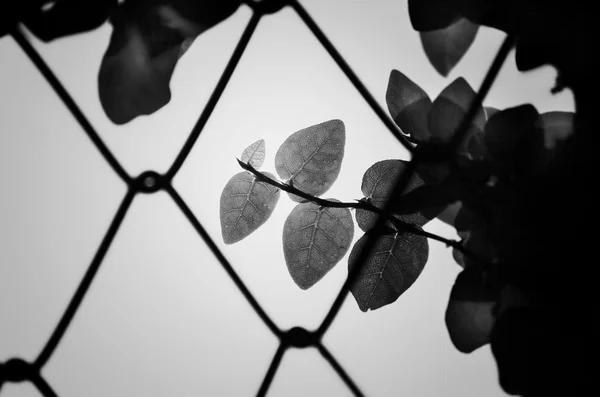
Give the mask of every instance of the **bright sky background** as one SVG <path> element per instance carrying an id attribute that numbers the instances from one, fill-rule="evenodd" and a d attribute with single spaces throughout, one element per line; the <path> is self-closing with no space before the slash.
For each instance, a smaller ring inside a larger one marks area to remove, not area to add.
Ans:
<path id="1" fill-rule="evenodd" d="M 60 396 L 254 396 L 277 346 L 277 340 L 260 321 L 202 241 L 166 194 L 137 196 L 83 304 L 43 374 Z M 263 18 L 224 94 L 174 184 L 263 307 L 283 330 L 297 325 L 312 329 L 319 325 L 347 275 L 347 256 L 313 288 L 303 292 L 293 283 L 285 265 L 281 244 L 282 225 L 295 204 L 283 193 L 270 220 L 254 234 L 233 246 L 222 243 L 219 219 L 219 195 L 230 177 L 241 170 L 235 160 L 247 145 L 263 137 L 268 152 L 262 169 L 274 173 L 274 156 L 280 144 L 294 131 L 337 117 L 346 125 L 346 152 L 339 177 L 326 196 L 346 201 L 361 198 L 360 184 L 364 171 L 378 160 L 409 157 L 291 9 Z M 104 161 L 72 117 L 11 38 L 0 39 L 0 179 L 3 183 L 0 210 L 0 362 L 15 356 L 33 360 L 49 336 L 93 256 L 125 192 L 125 186 Z M 417 282 L 392 305 L 364 314 L 350 295 L 323 342 L 368 396 L 460 397 L 503 396 L 489 345 L 469 355 L 460 354 L 451 344 L 443 320 L 450 289 L 460 269 L 444 246 L 431 241 L 429 261 Z M 171 85 L 173 96 L 171 103 L 153 116 L 139 118 L 123 126 L 114 126 L 102 112 L 97 93 L 97 72 L 111 32 L 108 24 L 91 33 L 36 45 L 127 171 L 134 176 L 149 169 L 164 172 L 174 159 L 205 104 L 252 12 L 244 5 L 231 18 L 200 36 L 178 64 Z M 447 79 L 440 76 L 431 67 L 408 20 L 406 1 L 313 1 L 302 2 L 383 107 L 390 69 L 399 69 L 434 97 L 459 75 L 477 89 L 504 35 L 496 30 L 481 29 L 472 48 Z M 550 96 L 556 71 L 548 67 L 529 74 L 517 73 L 512 53 L 485 103 L 498 109 L 532 102 L 540 112 L 573 109 L 571 92 Z M 268 396 L 348 396 L 350 392 L 316 350 L 288 350 Z M 31 384 L 6 385 L 1 397 L 39 396 Z M 424 229 L 455 239 L 452 228 L 435 220 Z M 363 235 L 356 226 L 355 241 Z"/>

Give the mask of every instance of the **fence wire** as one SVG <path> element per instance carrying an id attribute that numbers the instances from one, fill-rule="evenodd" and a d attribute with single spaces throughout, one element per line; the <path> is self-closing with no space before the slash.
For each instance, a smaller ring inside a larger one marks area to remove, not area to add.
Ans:
<path id="1" fill-rule="evenodd" d="M 229 262 L 172 184 L 173 179 L 187 158 L 216 106 L 239 62 L 262 17 L 277 12 L 285 6 L 290 6 L 314 35 L 394 137 L 413 155 L 409 168 L 414 167 L 420 156 L 418 152 L 381 107 L 317 24 L 297 0 L 247 0 L 246 4 L 252 8 L 252 15 L 224 70 L 198 120 L 170 168 L 162 175 L 154 171 L 146 171 L 134 178 L 129 175 L 108 148 L 65 88 L 19 28 L 12 30 L 11 35 L 44 77 L 116 174 L 127 184 L 128 189 L 107 231 L 75 292 L 50 337 L 35 360 L 31 363 L 16 357 L 0 364 L 0 392 L 4 383 L 31 382 L 44 397 L 59 396 L 43 377 L 41 371 L 60 343 L 86 295 L 121 224 L 136 194 L 151 194 L 162 190 L 168 194 L 206 244 L 257 315 L 279 340 L 279 344 L 256 395 L 265 397 L 276 374 L 287 348 L 316 348 L 355 396 L 365 395 L 332 354 L 322 343 L 322 339 L 337 315 L 361 266 L 356 266 L 349 275 L 322 323 L 315 332 L 299 327 L 294 327 L 288 330 L 280 330 L 255 298 Z M 455 142 L 455 147 L 466 132 L 476 113 L 496 78 L 514 43 L 512 37 L 507 37 L 490 67 L 473 103 L 457 131 Z M 368 241 L 359 255 L 358 263 L 364 263 L 375 243 L 377 232 L 384 224 L 385 215 L 390 213 L 390 206 L 386 205 Z M 392 198 L 404 189 L 411 172 L 407 172 L 398 178 Z"/>

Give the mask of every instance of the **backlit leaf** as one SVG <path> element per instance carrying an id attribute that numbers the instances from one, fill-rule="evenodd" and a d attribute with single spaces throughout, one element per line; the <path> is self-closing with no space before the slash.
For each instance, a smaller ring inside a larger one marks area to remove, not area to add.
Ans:
<path id="1" fill-rule="evenodd" d="M 364 200 L 376 207 L 382 209 L 393 190 L 396 179 L 406 170 L 407 163 L 401 160 L 390 159 L 377 162 L 367 169 L 362 180 L 361 190 L 365 196 Z M 377 215 L 373 212 L 361 209 L 357 209 L 355 214 L 358 226 L 365 232 L 374 227 Z M 431 214 L 425 215 L 421 213 L 415 213 L 398 216 L 401 220 L 421 226 L 425 224 L 437 214 Z M 408 184 L 404 191 L 405 194 L 424 184 L 423 180 L 418 173 L 413 173 L 409 180 Z M 390 222 L 389 226 L 393 228 L 393 226 Z"/>
<path id="2" fill-rule="evenodd" d="M 293 280 L 301 289 L 305 290 L 311 287 L 320 280 L 339 262 L 349 249 L 354 233 L 354 225 L 350 211 L 346 208 L 337 208 L 323 207 L 311 202 L 299 203 L 292 211 L 285 222 L 283 232 L 283 249 L 288 270 Z"/>
<path id="3" fill-rule="evenodd" d="M 465 269 L 458 275 L 451 292 L 445 315 L 445 320 L 451 341 L 458 350 L 464 353 L 469 353 L 490 342 L 490 336 L 495 320 L 493 310 L 499 295 L 497 288 L 486 285 L 482 272 Z"/>
<path id="4" fill-rule="evenodd" d="M 476 95 L 474 91 L 464 78 L 459 77 L 447 86 L 438 96 L 434 101 L 431 108 L 428 119 L 428 124 L 432 140 L 443 143 L 451 141 L 474 100 Z M 486 120 L 484 109 L 480 106 L 465 140 L 466 143 L 469 137 L 475 134 L 481 134 L 484 128 Z"/>
<path id="5" fill-rule="evenodd" d="M 114 27 L 109 45 L 102 59 L 98 78 L 100 102 L 108 118 L 115 124 L 124 124 L 139 116 L 152 114 L 169 102 L 171 97 L 169 84 L 177 62 L 198 35 L 232 14 L 239 5 L 239 1 L 225 0 L 215 0 L 199 2 L 191 0 L 181 0 L 176 2 L 162 3 L 143 1 L 126 1 L 110 16 Z"/>
<path id="6" fill-rule="evenodd" d="M 225 186 L 220 199 L 220 217 L 222 236 L 225 244 L 233 244 L 243 239 L 252 233 L 265 223 L 272 213 L 278 201 L 280 194 L 279 189 L 265 182 L 257 181 L 251 173 L 244 171 L 233 176 Z M 264 172 L 268 177 L 275 178 L 271 173 Z"/>
<path id="7" fill-rule="evenodd" d="M 260 168 L 264 162 L 265 156 L 265 143 L 264 138 L 255 142 L 244 150 L 241 157 L 241 161 L 245 163 L 249 164 L 256 169 Z"/>
<path id="8" fill-rule="evenodd" d="M 427 118 L 431 105 L 431 100 L 424 90 L 406 76 L 397 70 L 392 70 L 390 74 L 386 96 L 386 101 L 389 112 L 395 122 L 405 134 L 410 135 L 413 139 L 421 141 L 427 141 L 430 135 L 428 129 L 427 122 Z"/>
<path id="9" fill-rule="evenodd" d="M 423 48 L 431 64 L 442 76 L 446 77 L 449 73 L 463 57 L 474 41 L 479 27 L 465 18 L 461 18 L 445 28 L 420 33 L 420 36 Z"/>
<path id="10" fill-rule="evenodd" d="M 306 193 L 316 196 L 320 196 L 330 188 L 339 175 L 344 154 L 345 138 L 345 127 L 342 121 L 335 119 L 311 126 L 296 132 L 289 136 L 278 149 L 275 159 L 276 170 L 281 179 L 288 180 L 288 183 Z M 304 200 L 295 195 L 289 195 L 292 200 L 299 202 Z"/>
<path id="11" fill-rule="evenodd" d="M 406 232 L 380 235 L 366 261 L 362 266 L 355 281 L 349 289 L 354 297 L 361 311 L 375 310 L 393 302 L 413 284 L 421 273 L 428 259 L 429 249 L 426 238 Z M 349 272 L 358 265 L 357 260 L 368 239 L 367 233 L 355 243 L 350 254 L 348 264 Z"/>

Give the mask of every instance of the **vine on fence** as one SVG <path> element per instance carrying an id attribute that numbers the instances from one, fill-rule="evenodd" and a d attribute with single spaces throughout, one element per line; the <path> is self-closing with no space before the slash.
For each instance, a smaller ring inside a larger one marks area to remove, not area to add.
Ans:
<path id="1" fill-rule="evenodd" d="M 169 81 L 178 61 L 198 35 L 233 14 L 242 1 L 142 0 L 89 0 L 83 5 L 77 0 L 16 0 L 0 14 L 0 37 L 10 32 L 67 106 L 117 174 L 129 185 L 129 192 L 78 289 L 48 343 L 33 364 L 16 357 L 0 364 L 0 382 L 30 380 L 44 396 L 56 395 L 40 371 L 60 341 L 101 264 L 104 255 L 135 193 L 166 190 L 193 224 L 256 312 L 282 341 L 258 393 L 264 396 L 287 347 L 315 346 L 357 396 L 362 393 L 320 341 L 350 291 L 363 311 L 377 309 L 394 302 L 417 278 L 428 259 L 427 237 L 452 245 L 455 261 L 463 267 L 450 294 L 445 320 L 452 341 L 459 350 L 468 353 L 489 342 L 498 364 L 500 385 L 509 393 L 526 396 L 573 395 L 589 372 L 581 358 L 587 341 L 597 337 L 592 328 L 580 325 L 590 310 L 589 286 L 573 288 L 578 282 L 591 280 L 583 265 L 567 272 L 568 265 L 586 263 L 596 241 L 582 232 L 582 215 L 595 211 L 596 201 L 588 191 L 589 181 L 595 180 L 593 131 L 598 104 L 597 61 L 595 54 L 595 14 L 576 1 L 558 5 L 534 1 L 408 0 L 410 19 L 435 70 L 446 77 L 468 51 L 481 25 L 501 30 L 508 34 L 477 95 L 462 77 L 451 82 L 434 101 L 413 81 L 397 70 L 391 71 L 386 99 L 392 122 L 300 4 L 293 0 L 247 0 L 254 14 L 198 123 L 166 176 L 149 171 L 133 179 L 125 172 L 59 82 L 18 29 L 20 22 L 43 42 L 93 30 L 109 20 L 114 30 L 100 66 L 98 93 L 107 116 L 117 125 L 156 111 L 170 101 Z M 282 239 L 285 258 L 291 277 L 301 289 L 310 288 L 330 271 L 350 249 L 355 230 L 350 208 L 363 235 L 350 250 L 347 279 L 321 326 L 314 333 L 298 328 L 281 332 L 264 312 L 170 183 L 204 126 L 260 18 L 287 5 L 293 7 L 387 127 L 413 155 L 411 162 L 387 158 L 372 165 L 364 174 L 361 189 L 365 197 L 355 203 L 322 198 L 341 172 L 345 140 L 345 125 L 339 120 L 331 120 L 293 133 L 277 151 L 275 169 L 282 182 L 272 174 L 258 171 L 264 160 L 265 141 L 258 141 L 242 152 L 240 166 L 244 169 L 226 184 L 221 201 L 222 236 L 226 244 L 240 242 L 268 220 L 283 190 L 298 204 L 285 222 Z M 501 110 L 483 106 L 483 100 L 514 43 L 518 70 L 529 70 L 549 63 L 559 70 L 553 93 L 571 87 L 575 96 L 578 113 L 556 111 L 540 114 L 529 104 Z M 422 226 L 436 216 L 455 227 L 462 241 L 451 241 L 424 231 Z M 576 216 L 552 216 L 562 209 L 580 211 Z"/>

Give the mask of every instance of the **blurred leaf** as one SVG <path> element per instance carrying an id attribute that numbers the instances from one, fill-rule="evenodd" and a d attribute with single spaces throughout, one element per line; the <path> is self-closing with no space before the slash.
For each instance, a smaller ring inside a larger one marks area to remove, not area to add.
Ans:
<path id="1" fill-rule="evenodd" d="M 402 73 L 396 70 L 392 70 L 390 74 L 386 96 L 386 101 L 390 114 L 402 132 L 409 135 L 414 139 L 420 141 L 427 141 L 430 135 L 428 130 L 427 121 L 427 116 L 431 107 L 431 100 L 424 90 Z"/>
<path id="2" fill-rule="evenodd" d="M 454 226 L 456 218 L 458 213 L 462 207 L 462 203 L 458 200 L 457 202 L 450 204 L 436 216 L 438 219 L 449 225 Z"/>
<path id="3" fill-rule="evenodd" d="M 349 290 L 356 300 L 361 311 L 375 310 L 393 302 L 414 283 L 422 271 L 428 259 L 429 249 L 426 237 L 416 235 L 409 233 L 404 232 L 398 233 L 381 235 L 376 241 L 367 260 L 362 266 L 355 281 Z M 357 260 L 367 241 L 367 234 L 365 234 L 355 244 L 350 254 L 348 264 L 348 271 L 352 272 L 354 267 L 358 265 Z"/>
<path id="4" fill-rule="evenodd" d="M 418 31 L 430 31 L 445 28 L 455 21 L 460 17 L 468 18 L 472 22 L 477 24 L 489 26 L 509 33 L 513 32 L 516 20 L 515 15 L 519 12 L 518 8 L 521 3 L 517 2 L 514 4 L 498 0 L 488 0 L 484 1 L 476 0 L 409 0 L 408 5 L 411 22 L 414 29 Z"/>
<path id="5" fill-rule="evenodd" d="M 497 166 L 509 168 L 517 168 L 525 161 L 530 161 L 530 147 L 529 143 L 533 137 L 533 133 L 539 120 L 539 116 L 535 108 L 531 104 L 527 104 L 503 110 L 491 117 L 486 125 L 484 138 L 486 147 L 490 157 Z"/>
<path id="6" fill-rule="evenodd" d="M 535 133 L 531 142 L 532 148 L 531 159 L 532 173 L 542 173 L 546 171 L 549 164 L 553 161 L 557 154 L 563 147 L 564 142 L 573 132 L 574 112 L 553 111 L 541 114 L 537 122 Z"/>
<path id="7" fill-rule="evenodd" d="M 447 178 L 440 183 L 420 186 L 397 199 L 394 207 L 395 211 L 402 215 L 409 213 L 434 209 L 436 215 L 449 205 L 461 199 L 463 191 L 462 186 L 454 182 L 454 178 Z"/>
<path id="8" fill-rule="evenodd" d="M 262 165 L 264 161 L 265 157 L 265 143 L 264 138 L 255 142 L 244 150 L 241 157 L 241 161 L 245 163 L 249 164 L 256 169 L 259 169 Z"/>
<path id="9" fill-rule="evenodd" d="M 283 247 L 285 259 L 289 272 L 296 285 L 305 290 L 311 287 L 320 280 L 339 262 L 349 249 L 354 233 L 354 226 L 350 210 L 346 208 L 335 208 L 323 207 L 311 202 L 297 204 L 285 221 L 283 232 Z"/>
<path id="10" fill-rule="evenodd" d="M 335 119 L 305 128 L 292 134 L 285 140 L 276 153 L 275 162 L 276 170 L 279 176 L 293 186 L 306 193 L 316 196 L 320 196 L 330 188 L 339 175 L 344 154 L 345 138 L 345 127 L 342 121 Z M 299 202 L 303 199 L 295 195 L 289 194 L 292 200 Z"/>
<path id="11" fill-rule="evenodd" d="M 490 336 L 495 320 L 493 313 L 494 306 L 498 296 L 497 288 L 486 285 L 482 272 L 464 269 L 457 277 L 451 292 L 445 315 L 445 320 L 451 341 L 458 350 L 464 353 L 469 353 L 490 342 Z"/>
<path id="12" fill-rule="evenodd" d="M 482 193 L 482 187 L 488 182 L 490 175 L 490 170 L 486 163 L 470 160 L 466 160 L 462 163 L 456 163 L 454 168 L 449 175 L 438 182 L 430 182 L 416 187 L 395 200 L 395 212 L 401 215 L 408 213 L 420 212 L 424 214 L 428 217 L 433 217 L 437 216 L 445 209 L 449 206 L 459 201 L 468 202 L 479 201 Z M 454 211 L 458 211 L 457 207 Z"/>
<path id="13" fill-rule="evenodd" d="M 486 115 L 486 119 L 488 120 L 495 114 L 500 112 L 500 110 L 494 107 L 485 106 L 484 108 Z"/>
<path id="14" fill-rule="evenodd" d="M 62 37 L 94 30 L 104 24 L 110 13 L 118 5 L 118 0 L 89 0 L 85 1 L 77 0 L 57 0 L 52 2 L 46 1 L 38 1 L 39 5 L 29 10 L 23 18 L 23 22 L 32 33 L 40 39 L 46 42 Z"/>
<path id="15" fill-rule="evenodd" d="M 463 252 L 455 248 L 453 248 L 452 252 L 453 258 L 458 265 L 464 268 L 467 267 L 465 255 L 464 256 Z M 471 232 L 465 231 L 461 231 L 457 230 L 457 235 L 461 238 L 463 245 L 465 244 L 469 237 L 470 233 Z"/>
<path id="16" fill-rule="evenodd" d="M 438 142 L 445 143 L 450 142 L 453 138 L 475 98 L 476 94 L 467 81 L 460 76 L 447 86 L 438 96 L 434 101 L 431 108 L 428 119 L 428 124 L 432 139 Z M 475 134 L 481 134 L 485 125 L 485 114 L 483 107 L 479 107 L 476 116 L 466 137 L 464 142 L 468 142 L 469 137 Z M 465 144 L 461 150 L 465 151 Z"/>
<path id="17" fill-rule="evenodd" d="M 549 149 L 553 149 L 557 146 L 558 142 L 566 140 L 573 132 L 574 126 L 574 112 L 554 111 L 553 111 L 540 114 L 539 125 L 542 129 L 544 133 L 544 139 L 545 147 Z"/>
<path id="18" fill-rule="evenodd" d="M 596 335 L 595 328 L 577 323 L 582 320 L 580 311 L 573 312 L 571 307 L 566 308 L 572 315 L 566 314 L 561 304 L 549 304 L 548 307 L 512 307 L 498 317 L 491 335 L 491 351 L 497 364 L 499 382 L 503 390 L 510 395 L 529 396 L 561 396 L 586 394 L 588 387 L 574 384 L 575 379 L 591 379 L 592 369 L 584 370 L 588 364 L 581 353 L 588 354 L 590 350 L 585 346 Z"/>
<path id="19" fill-rule="evenodd" d="M 278 201 L 280 194 L 279 189 L 265 182 L 257 181 L 251 173 L 244 171 L 233 176 L 224 187 L 220 200 L 220 220 L 223 239 L 226 244 L 233 244 L 245 238 L 264 224 L 271 215 Z M 275 178 L 271 173 L 264 172 L 268 177 Z"/>
<path id="20" fill-rule="evenodd" d="M 189 0 L 181 0 L 169 2 L 142 2 L 129 0 L 124 2 L 111 18 L 114 28 L 109 45 L 103 57 L 98 77 L 100 102 L 108 118 L 115 124 L 124 124 L 139 116 L 152 114 L 169 102 L 171 97 L 169 84 L 177 62 L 198 35 L 232 14 L 239 5 L 239 1 L 227 0 L 217 4 L 216 0 L 200 2 Z M 200 13 L 203 18 L 195 18 Z"/>
<path id="21" fill-rule="evenodd" d="M 414 30 L 421 31 L 429 31 L 441 29 L 448 27 L 459 18 L 457 13 L 456 6 L 449 1 L 445 0 L 408 0 L 408 8 L 410 20 Z"/>
<path id="22" fill-rule="evenodd" d="M 393 191 L 395 182 L 400 175 L 407 169 L 407 163 L 401 160 L 390 159 L 377 162 L 367 169 L 362 179 L 361 190 L 366 197 L 363 200 L 380 209 L 384 207 L 386 202 Z M 377 215 L 373 212 L 361 209 L 357 209 L 355 214 L 358 226 L 365 232 L 374 227 Z M 418 212 L 403 215 L 397 217 L 406 222 L 422 226 L 438 214 L 428 214 L 430 217 Z M 415 171 L 410 178 L 407 186 L 404 191 L 405 194 L 424 184 L 423 180 Z M 391 222 L 387 226 L 394 228 Z"/>
<path id="23" fill-rule="evenodd" d="M 467 250 L 483 260 L 487 261 L 491 263 L 494 258 L 494 251 L 488 233 L 488 225 L 487 221 L 482 214 L 471 209 L 464 205 L 462 205 L 455 219 L 455 227 L 459 236 L 462 240 L 462 244 Z M 453 248 L 453 257 L 460 266 L 466 268 L 477 268 L 479 263 L 474 262 L 472 258 L 464 255 L 463 253 L 455 248 Z"/>
<path id="24" fill-rule="evenodd" d="M 450 25 L 441 29 L 420 33 L 420 38 L 426 55 L 432 65 L 442 76 L 447 77 L 449 73 L 458 63 L 463 57 L 474 41 L 479 27 L 465 18 L 461 18 Z"/>

